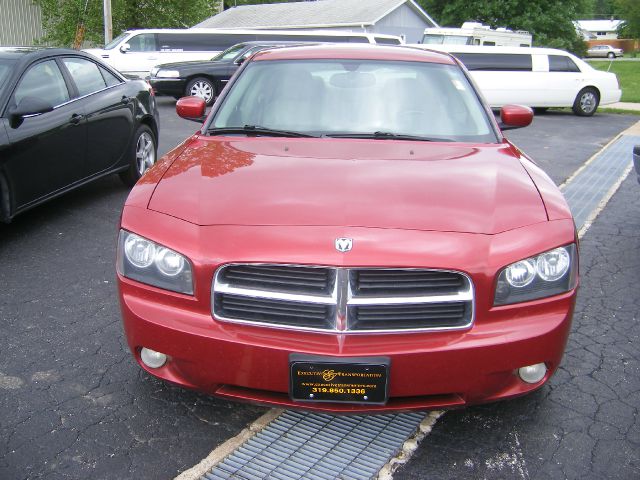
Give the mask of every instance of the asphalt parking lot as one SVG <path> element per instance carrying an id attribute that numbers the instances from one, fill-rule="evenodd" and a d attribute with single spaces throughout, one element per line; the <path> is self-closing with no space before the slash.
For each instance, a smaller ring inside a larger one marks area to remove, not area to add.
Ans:
<path id="1" fill-rule="evenodd" d="M 9 225 L 0 225 L 0 421 L 0 479 L 90 478 L 103 479 L 144 478 L 172 479 L 265 412 L 264 408 L 228 402 L 173 387 L 146 375 L 132 360 L 124 340 L 116 294 L 114 260 L 118 218 L 128 192 L 113 175 L 24 214 Z M 561 370 L 547 386 L 535 393 L 517 400 L 446 413 L 422 443 L 411 462 L 397 473 L 394 478 L 640 478 L 640 357 L 638 315 L 640 308 L 640 185 L 630 175 L 582 240 L 582 285 L 569 344 Z M 620 131 L 635 123 L 639 117 L 601 114 L 588 119 L 553 111 L 536 118 L 530 127 L 508 133 L 510 138 L 541 165 L 559 185 Z M 161 118 L 160 153 L 164 153 L 198 128 L 197 124 L 177 118 L 171 98 L 160 98 Z"/>

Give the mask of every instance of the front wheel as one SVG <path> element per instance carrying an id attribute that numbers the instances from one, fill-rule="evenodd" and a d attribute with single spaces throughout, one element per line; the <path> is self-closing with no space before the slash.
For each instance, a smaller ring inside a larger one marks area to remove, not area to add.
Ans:
<path id="1" fill-rule="evenodd" d="M 615 58 L 615 54 L 613 52 L 609 52 L 607 55 L 607 56 L 609 59 L 613 59 Z"/>
<path id="2" fill-rule="evenodd" d="M 187 86 L 185 92 L 186 96 L 196 96 L 201 98 L 205 101 L 207 106 L 212 105 L 215 99 L 215 88 L 211 80 L 203 77 L 199 77 L 190 81 Z"/>
<path id="3" fill-rule="evenodd" d="M 599 95 L 596 89 L 591 87 L 588 87 L 581 90 L 576 97 L 572 109 L 575 114 L 579 116 L 592 116 L 596 111 L 599 104 Z"/>
<path id="4" fill-rule="evenodd" d="M 151 129 L 146 125 L 140 125 L 137 130 L 132 140 L 129 150 L 129 168 L 125 171 L 120 173 L 121 180 L 128 186 L 133 186 L 138 180 L 149 168 L 155 164 L 157 151 L 156 139 Z"/>

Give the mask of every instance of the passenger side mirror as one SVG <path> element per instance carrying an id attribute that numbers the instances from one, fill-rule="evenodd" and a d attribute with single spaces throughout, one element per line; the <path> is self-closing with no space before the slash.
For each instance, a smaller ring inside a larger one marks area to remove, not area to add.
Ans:
<path id="1" fill-rule="evenodd" d="M 204 99 L 194 96 L 187 96 L 179 99 L 176 104 L 176 113 L 182 118 L 200 123 L 204 121 L 206 117 L 205 113 L 206 109 L 206 103 Z"/>
<path id="2" fill-rule="evenodd" d="M 42 98 L 28 96 L 21 99 L 17 106 L 9 110 L 9 121 L 11 128 L 18 128 L 22 123 L 25 117 L 30 116 L 34 116 L 49 112 L 54 108 L 52 104 Z"/>
<path id="3" fill-rule="evenodd" d="M 533 110 L 529 107 L 521 105 L 505 105 L 500 110 L 500 116 L 501 120 L 499 123 L 501 130 L 507 130 L 525 127 L 531 124 L 534 115 Z"/>
<path id="4" fill-rule="evenodd" d="M 126 43 L 125 43 L 121 45 L 119 49 L 122 54 L 126 53 L 131 49 L 130 44 Z"/>

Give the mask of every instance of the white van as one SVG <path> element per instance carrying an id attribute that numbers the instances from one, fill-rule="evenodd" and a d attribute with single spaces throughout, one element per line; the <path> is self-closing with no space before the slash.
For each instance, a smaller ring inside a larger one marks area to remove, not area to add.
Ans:
<path id="1" fill-rule="evenodd" d="M 146 77 L 154 66 L 166 63 L 196 60 L 208 60 L 218 53 L 235 44 L 252 41 L 288 41 L 370 43 L 398 45 L 404 41 L 398 36 L 360 32 L 349 32 L 318 30 L 232 30 L 197 28 L 189 29 L 145 29 L 125 31 L 102 49 L 87 49 L 83 51 L 94 55 L 126 75 L 142 77 Z"/>
<path id="2" fill-rule="evenodd" d="M 551 107 L 571 107 L 576 115 L 589 116 L 594 114 L 598 106 L 618 102 L 622 96 L 616 74 L 596 70 L 576 56 L 562 50 L 545 48 L 493 47 L 454 45 L 414 45 L 414 47 L 448 52 L 455 56 L 465 65 L 487 101 L 492 108 L 498 108 L 507 104 L 521 104 L 540 109 Z"/>

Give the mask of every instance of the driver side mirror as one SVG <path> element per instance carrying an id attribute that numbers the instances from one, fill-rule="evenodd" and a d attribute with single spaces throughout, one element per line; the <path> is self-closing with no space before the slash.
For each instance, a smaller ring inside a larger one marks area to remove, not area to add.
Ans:
<path id="1" fill-rule="evenodd" d="M 500 130 L 507 130 L 525 127 L 531 124 L 534 115 L 533 110 L 529 107 L 521 105 L 505 105 L 500 110 L 500 116 L 501 120 L 499 123 Z"/>
<path id="2" fill-rule="evenodd" d="M 119 49 L 122 54 L 127 53 L 130 49 L 131 48 L 129 43 L 125 43 L 121 45 Z"/>
<path id="3" fill-rule="evenodd" d="M 187 96 L 179 99 L 176 104 L 176 113 L 182 118 L 200 123 L 206 119 L 205 111 L 206 109 L 206 102 L 202 98 L 194 96 Z"/>
<path id="4" fill-rule="evenodd" d="M 9 111 L 9 123 L 12 129 L 18 128 L 22 123 L 25 117 L 40 115 L 48 112 L 53 111 L 53 105 L 42 98 L 28 96 L 21 99 L 18 105 Z"/>

